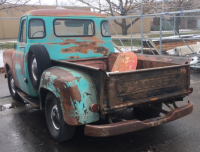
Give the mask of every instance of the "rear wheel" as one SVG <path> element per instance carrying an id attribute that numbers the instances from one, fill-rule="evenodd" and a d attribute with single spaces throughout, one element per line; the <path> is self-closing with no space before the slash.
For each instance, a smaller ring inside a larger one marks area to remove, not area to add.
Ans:
<path id="1" fill-rule="evenodd" d="M 158 117 L 160 113 L 160 111 L 155 110 L 147 106 L 143 106 L 145 107 L 135 107 L 134 110 L 134 114 L 138 116 L 155 117 Z M 161 109 L 162 107 L 162 102 L 158 102 L 156 103 L 152 103 L 151 105 L 157 108 Z"/>
<path id="2" fill-rule="evenodd" d="M 75 127 L 73 126 L 71 126 L 65 123 L 63 116 L 62 111 L 60 104 L 58 100 L 52 93 L 48 93 L 47 98 L 46 96 L 45 107 L 45 112 L 46 120 L 48 127 L 49 131 L 51 135 L 56 141 L 61 142 L 71 139 L 73 136 L 75 131 Z"/>
<path id="3" fill-rule="evenodd" d="M 10 71 L 9 69 L 8 74 L 8 84 L 9 90 L 11 95 L 14 100 L 20 100 L 20 97 L 17 92 L 17 86 L 16 88 L 15 83 Z"/>

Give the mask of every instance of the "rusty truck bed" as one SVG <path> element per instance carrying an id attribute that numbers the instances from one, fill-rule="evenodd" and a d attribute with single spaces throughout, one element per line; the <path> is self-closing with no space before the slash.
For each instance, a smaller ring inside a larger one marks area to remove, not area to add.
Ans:
<path id="1" fill-rule="evenodd" d="M 112 53 L 107 57 L 99 58 L 83 59 L 67 61 L 52 61 L 54 65 L 73 67 L 79 68 L 89 73 L 94 81 L 96 86 L 97 92 L 99 99 L 101 112 L 104 114 L 110 113 L 115 109 L 125 108 L 145 103 L 162 100 L 175 100 L 178 98 L 186 96 L 190 93 L 189 89 L 190 81 L 190 67 L 189 65 L 190 59 L 187 59 L 175 57 L 167 57 L 147 55 L 138 55 L 138 63 L 136 71 L 122 72 L 110 72 L 118 54 Z"/>
<path id="2" fill-rule="evenodd" d="M 138 63 L 136 71 L 122 72 L 110 72 L 118 54 L 110 54 L 109 57 L 86 59 L 67 61 L 58 61 L 52 60 L 53 65 L 58 66 L 62 66 L 66 67 L 77 68 L 84 71 L 88 73 L 95 84 L 97 96 L 100 107 L 100 112 L 103 114 L 108 114 L 116 112 L 114 111 L 125 109 L 131 107 L 140 106 L 152 102 L 179 101 L 191 93 L 189 88 L 190 82 L 190 68 L 189 64 L 190 60 L 182 58 L 172 57 L 168 57 L 145 55 L 138 55 Z M 174 108 L 170 107 L 171 111 L 167 111 L 162 109 L 155 109 L 165 114 L 164 116 L 147 119 L 143 121 L 135 119 L 133 120 L 124 120 L 120 122 L 102 125 L 93 125 L 89 124 L 85 126 L 85 135 L 97 137 L 101 137 L 112 136 L 135 131 L 140 130 L 151 127 L 157 126 L 162 124 L 168 122 L 178 119 L 187 115 L 191 113 L 193 109 L 193 105 L 190 101 L 187 105 L 181 107 L 177 107 L 175 103 L 173 104 Z"/>

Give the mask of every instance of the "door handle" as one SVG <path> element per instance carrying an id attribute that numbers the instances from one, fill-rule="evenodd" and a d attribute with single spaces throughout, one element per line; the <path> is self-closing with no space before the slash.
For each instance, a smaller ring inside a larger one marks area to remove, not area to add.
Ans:
<path id="1" fill-rule="evenodd" d="M 20 46 L 20 50 L 22 48 L 25 48 L 25 46 Z"/>

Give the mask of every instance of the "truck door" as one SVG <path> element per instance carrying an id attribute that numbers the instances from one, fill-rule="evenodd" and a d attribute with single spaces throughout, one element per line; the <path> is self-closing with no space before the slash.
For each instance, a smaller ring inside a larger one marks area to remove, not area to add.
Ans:
<path id="1" fill-rule="evenodd" d="M 26 45 L 26 34 L 27 36 L 26 28 L 27 26 L 26 17 L 23 17 L 21 20 L 19 35 L 18 40 L 17 51 L 16 55 L 13 56 L 15 66 L 16 74 L 16 78 L 18 82 L 20 89 L 24 91 L 27 90 L 27 86 L 25 82 L 24 81 L 25 76 L 24 71 L 24 61 L 25 57 L 24 56 Z"/>

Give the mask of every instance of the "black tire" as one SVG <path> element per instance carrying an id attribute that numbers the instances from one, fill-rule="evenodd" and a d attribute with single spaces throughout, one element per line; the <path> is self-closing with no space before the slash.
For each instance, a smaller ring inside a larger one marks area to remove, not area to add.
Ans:
<path id="1" fill-rule="evenodd" d="M 15 86 L 13 77 L 12 76 L 10 70 L 8 72 L 8 77 L 7 81 L 8 79 L 8 84 L 9 90 L 11 95 L 14 100 L 20 100 L 21 99 L 17 92 L 17 87 Z M 11 83 L 13 83 L 12 85 L 11 87 Z M 11 82 L 12 80 L 13 82 Z"/>
<path id="2" fill-rule="evenodd" d="M 58 100 L 52 93 L 48 93 L 47 98 L 46 96 L 45 107 L 45 112 L 46 120 L 49 131 L 51 135 L 57 142 L 62 142 L 71 139 L 73 137 L 75 130 L 75 126 L 71 126 L 65 123 L 62 112 L 60 104 Z M 55 109 L 54 114 L 54 118 L 56 117 L 58 121 L 53 121 L 55 122 L 54 124 L 51 116 L 52 112 L 52 111 L 55 106 L 57 109 L 57 111 Z M 59 115 L 57 115 L 57 112 L 58 112 Z M 58 122 L 60 123 L 57 123 Z"/>
<path id="3" fill-rule="evenodd" d="M 51 62 L 49 54 L 44 46 L 40 45 L 32 45 L 29 50 L 28 55 L 28 70 L 30 79 L 33 86 L 36 90 L 38 90 L 40 82 L 41 74 L 42 76 L 43 71 L 49 68 L 50 66 L 51 68 Z M 33 68 L 35 69 L 33 73 L 32 66 L 32 64 L 34 59 L 36 59 L 36 62 L 37 68 Z"/>
<path id="4" fill-rule="evenodd" d="M 128 108 L 130 109 L 127 109 L 115 112 L 112 114 L 113 117 L 119 119 L 132 120 L 134 118 L 133 115 L 133 108 Z"/>
<path id="5" fill-rule="evenodd" d="M 150 118 L 154 117 L 158 117 L 160 113 L 160 111 L 157 111 L 149 107 L 135 107 L 134 110 L 134 114 L 138 116 L 144 116 Z M 162 102 L 158 102 L 156 103 L 152 103 L 152 106 L 156 107 L 161 109 L 162 107 Z"/>

